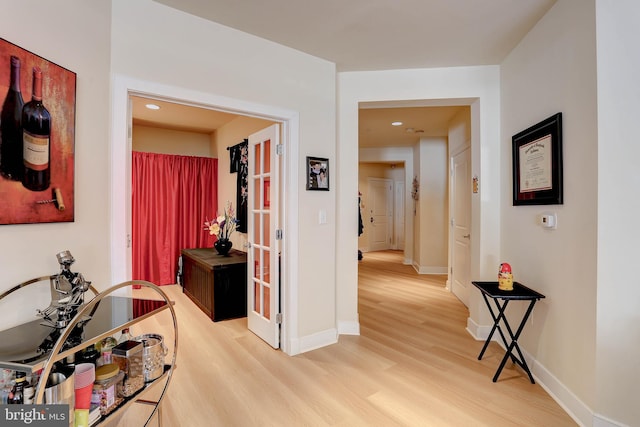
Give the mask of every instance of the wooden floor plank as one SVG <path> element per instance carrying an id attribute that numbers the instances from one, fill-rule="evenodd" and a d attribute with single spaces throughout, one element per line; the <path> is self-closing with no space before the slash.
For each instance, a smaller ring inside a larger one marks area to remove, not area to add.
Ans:
<path id="1" fill-rule="evenodd" d="M 305 426 L 315 427 L 478 426 L 496 427 L 527 426 L 573 426 L 577 425 L 539 385 L 532 385 L 521 369 L 508 364 L 497 383 L 491 381 L 504 351 L 493 342 L 480 362 L 477 357 L 483 343 L 473 339 L 465 329 L 469 311 L 445 287 L 446 276 L 418 275 L 411 266 L 402 265 L 402 252 L 384 251 L 366 254 L 359 264 L 359 311 L 361 336 L 340 336 L 339 343 L 292 357 L 270 347 L 248 331 L 245 318 L 213 323 L 186 297 L 177 285 L 163 287 L 175 304 L 179 325 L 178 364 L 163 407 L 163 426 L 243 427 L 266 426 L 292 427 Z M 137 326 L 135 333 L 157 333 L 170 335 L 170 319 L 152 318 Z M 139 426 L 147 408 L 138 404 L 121 419 L 120 427 Z"/>

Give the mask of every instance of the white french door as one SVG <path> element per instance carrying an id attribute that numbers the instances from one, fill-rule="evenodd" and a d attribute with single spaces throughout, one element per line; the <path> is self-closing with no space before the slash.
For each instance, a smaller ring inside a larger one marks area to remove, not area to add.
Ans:
<path id="1" fill-rule="evenodd" d="M 276 154 L 279 143 L 280 126 L 276 124 L 249 136 L 248 156 L 248 258 L 247 279 L 248 329 L 275 348 L 280 347 L 280 325 L 278 319 L 280 311 L 280 283 L 279 244 L 280 240 L 276 239 L 276 231 L 279 227 L 279 183 L 280 163 Z"/>

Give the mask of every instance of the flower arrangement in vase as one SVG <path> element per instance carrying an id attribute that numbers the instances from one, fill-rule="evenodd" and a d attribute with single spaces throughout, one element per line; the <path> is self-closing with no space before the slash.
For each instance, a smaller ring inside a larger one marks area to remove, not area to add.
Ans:
<path id="1" fill-rule="evenodd" d="M 228 255 L 228 253 L 232 247 L 232 243 L 229 239 L 230 235 L 236 230 L 237 222 L 235 212 L 230 202 L 227 202 L 225 209 L 223 210 L 223 214 L 218 216 L 212 220 L 207 219 L 204 223 L 204 230 L 208 230 L 210 235 L 216 235 L 217 239 L 214 245 L 214 247 L 220 255 Z"/>

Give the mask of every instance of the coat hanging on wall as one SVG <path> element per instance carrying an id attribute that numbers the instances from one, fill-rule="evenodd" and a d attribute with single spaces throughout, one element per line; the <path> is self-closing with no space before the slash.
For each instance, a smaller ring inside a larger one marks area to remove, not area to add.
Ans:
<path id="1" fill-rule="evenodd" d="M 245 233 L 247 232 L 247 227 L 248 175 L 248 139 L 244 139 L 243 142 L 227 148 L 230 153 L 230 173 L 237 173 L 236 212 L 237 225 L 236 230 Z"/>
<path id="2" fill-rule="evenodd" d="M 228 148 L 230 155 L 230 173 L 236 173 L 240 170 L 241 147 L 242 143 L 233 146 Z"/>

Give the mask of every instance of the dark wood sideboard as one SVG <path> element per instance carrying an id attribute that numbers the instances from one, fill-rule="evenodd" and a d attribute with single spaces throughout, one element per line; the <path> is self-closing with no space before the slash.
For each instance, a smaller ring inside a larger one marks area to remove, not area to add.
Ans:
<path id="1" fill-rule="evenodd" d="M 200 248 L 198 249 L 181 249 L 182 258 L 183 292 L 209 317 L 215 321 L 247 316 L 247 253 L 232 249 L 227 256 L 220 255 L 212 248 Z"/>

